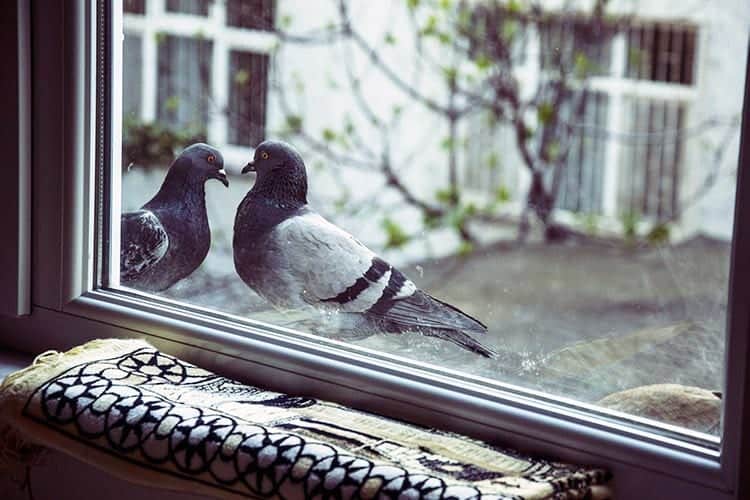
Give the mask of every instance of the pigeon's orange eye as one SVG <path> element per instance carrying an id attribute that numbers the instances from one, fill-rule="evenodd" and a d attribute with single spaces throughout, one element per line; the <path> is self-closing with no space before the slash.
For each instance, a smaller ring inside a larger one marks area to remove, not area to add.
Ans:
<path id="1" fill-rule="evenodd" d="M 215 157 L 214 155 L 209 155 L 207 158 L 207 162 L 212 164 L 213 163 L 214 163 L 216 158 Z"/>
<path id="2" fill-rule="evenodd" d="M 261 158 L 265 160 L 267 160 L 269 158 L 269 154 L 265 151 L 261 153 Z"/>

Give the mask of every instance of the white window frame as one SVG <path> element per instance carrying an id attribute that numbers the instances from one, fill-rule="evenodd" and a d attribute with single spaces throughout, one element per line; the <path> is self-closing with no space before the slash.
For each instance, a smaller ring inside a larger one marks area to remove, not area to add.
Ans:
<path id="1" fill-rule="evenodd" d="M 33 168 L 32 243 L 32 304 L 30 317 L 0 317 L 0 345 L 27 353 L 37 353 L 47 349 L 65 349 L 94 338 L 133 336 L 147 339 L 161 349 L 218 372 L 273 389 L 324 398 L 419 423 L 460 432 L 498 444 L 574 462 L 604 466 L 613 471 L 618 498 L 676 498 L 717 499 L 746 498 L 750 493 L 750 476 L 740 472 L 750 470 L 750 424 L 742 424 L 750 415 L 748 373 L 750 316 L 746 306 L 750 298 L 750 205 L 750 94 L 746 89 L 740 161 L 738 201 L 730 287 L 722 443 L 720 451 L 628 424 L 584 404 L 577 409 L 561 409 L 554 398 L 497 384 L 491 389 L 457 373 L 429 374 L 416 363 L 327 348 L 308 336 L 279 335 L 283 328 L 250 323 L 240 324 L 228 316 L 205 317 L 197 308 L 115 291 L 96 290 L 92 271 L 97 258 L 94 242 L 96 226 L 94 184 L 98 152 L 95 139 L 97 130 L 96 4 L 91 0 L 43 3 L 17 0 L 19 9 L 30 9 L 32 48 L 32 164 Z M 119 123 L 107 124 L 111 149 L 118 152 Z M 102 69 L 108 78 L 118 75 L 117 63 Z M 4 190 L 20 189 L 20 184 L 8 182 Z M 16 213 L 3 213 L 3 218 L 20 216 Z"/>
<path id="2" fill-rule="evenodd" d="M 145 4 L 145 14 L 124 13 L 122 22 L 124 34 L 141 37 L 142 72 L 141 77 L 141 119 L 148 123 L 157 119 L 157 81 L 158 49 L 157 34 L 186 37 L 194 37 L 199 33 L 207 40 L 212 41 L 212 65 L 211 79 L 212 99 L 216 108 L 220 110 L 226 109 L 228 104 L 230 76 L 228 72 L 231 52 L 236 51 L 269 54 L 279 42 L 277 35 L 271 32 L 229 26 L 226 22 L 226 3 L 221 0 L 212 0 L 207 16 L 171 12 L 166 10 L 166 0 L 147 0 Z M 207 129 L 207 142 L 218 146 L 222 151 L 228 164 L 239 165 L 246 161 L 251 147 L 229 143 L 227 114 L 213 110 L 209 114 L 209 123 Z"/>

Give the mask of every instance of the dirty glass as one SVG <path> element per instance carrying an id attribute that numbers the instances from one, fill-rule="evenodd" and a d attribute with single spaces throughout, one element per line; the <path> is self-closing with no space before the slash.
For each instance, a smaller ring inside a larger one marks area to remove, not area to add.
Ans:
<path id="1" fill-rule="evenodd" d="M 433 366 L 532 389 L 709 434 L 719 434 L 727 295 L 745 55 L 750 24 L 750 6 L 742 0 L 686 6 L 677 0 L 582 4 L 547 1 L 369 0 L 315 0 L 162 2 L 146 0 L 124 3 L 124 58 L 128 67 L 123 87 L 122 213 L 142 217 L 127 270 L 138 273 L 168 252 L 197 253 L 176 234 L 159 235 L 153 218 L 140 209 L 159 191 L 171 163 L 191 143 L 208 143 L 220 152 L 192 197 L 183 186 L 177 201 L 194 203 L 183 224 L 189 233 L 202 216 L 202 196 L 211 233 L 207 254 L 166 287 L 142 291 L 245 318 L 287 326 L 360 347 L 425 362 Z M 266 223 L 267 231 L 247 232 L 234 243 L 237 207 L 262 175 L 287 175 L 261 172 L 265 154 L 277 159 L 278 150 L 256 147 L 264 139 L 285 141 L 297 150 L 306 168 L 309 208 L 361 242 L 362 248 L 303 208 L 293 214 L 248 210 L 244 217 Z M 291 279 L 274 269 L 250 269 L 260 253 L 295 270 Z M 271 231 L 286 223 L 283 244 L 263 247 Z M 123 230 L 123 253 L 135 236 Z M 222 185 L 218 167 L 226 169 L 229 187 Z"/>

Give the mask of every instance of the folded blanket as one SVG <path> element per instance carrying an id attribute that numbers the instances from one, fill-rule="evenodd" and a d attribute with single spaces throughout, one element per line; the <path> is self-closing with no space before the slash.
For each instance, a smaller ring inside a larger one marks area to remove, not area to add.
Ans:
<path id="1" fill-rule="evenodd" d="M 533 499 L 546 498 L 607 498 L 605 470 L 561 464 L 532 458 L 454 434 L 422 428 L 315 399 L 272 392 L 229 380 L 163 353 L 141 340 L 95 340 L 65 353 L 51 353 L 40 356 L 32 366 L 8 376 L 0 389 L 0 417 L 28 440 L 74 456 L 90 464 L 137 483 L 225 498 L 254 497 L 291 499 L 320 497 L 341 498 L 466 499 L 493 498 Z"/>

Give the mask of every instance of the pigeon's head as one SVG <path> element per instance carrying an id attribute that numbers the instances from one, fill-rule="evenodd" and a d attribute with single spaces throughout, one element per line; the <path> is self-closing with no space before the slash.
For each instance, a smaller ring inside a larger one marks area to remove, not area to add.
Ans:
<path id="1" fill-rule="evenodd" d="M 254 157 L 242 170 L 242 173 L 256 172 L 260 178 L 273 171 L 275 175 L 282 175 L 286 174 L 297 175 L 305 173 L 305 167 L 304 162 L 300 154 L 289 144 L 280 141 L 266 140 L 258 145 L 255 150 Z"/>
<path id="2" fill-rule="evenodd" d="M 285 198 L 302 202 L 306 202 L 307 188 L 307 176 L 304 162 L 300 154 L 290 145 L 284 142 L 271 140 L 266 140 L 258 145 L 255 150 L 253 159 L 242 169 L 242 173 L 256 172 L 257 176 L 256 183 L 257 189 L 266 192 L 270 197 L 279 198 Z"/>
<path id="3" fill-rule="evenodd" d="M 173 167 L 184 170 L 187 175 L 199 181 L 204 181 L 210 179 L 216 179 L 223 183 L 227 188 L 229 184 L 224 167 L 224 162 L 222 154 L 215 148 L 207 144 L 201 143 L 197 143 L 189 146 L 182 152 L 174 162 Z"/>

